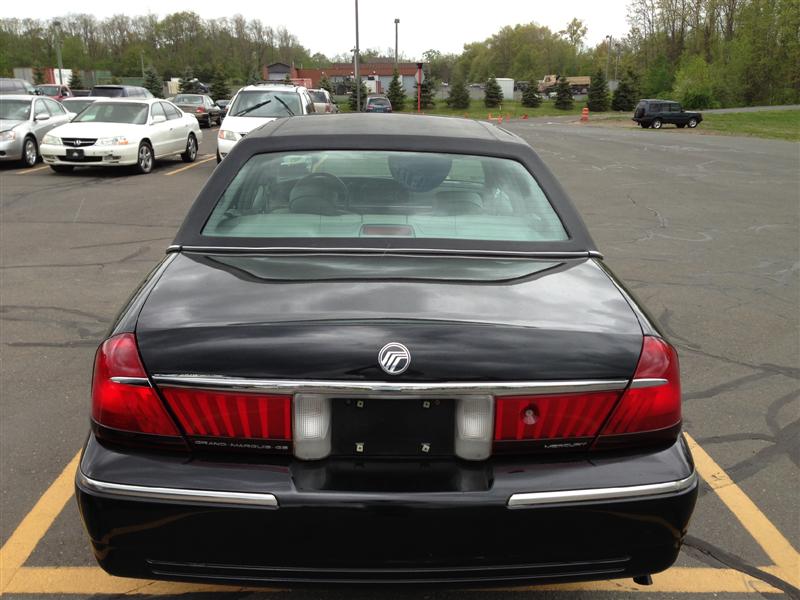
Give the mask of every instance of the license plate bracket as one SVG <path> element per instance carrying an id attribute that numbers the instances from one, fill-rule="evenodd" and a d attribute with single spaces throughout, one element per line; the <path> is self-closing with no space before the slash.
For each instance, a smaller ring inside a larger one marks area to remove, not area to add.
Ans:
<path id="1" fill-rule="evenodd" d="M 84 149 L 67 149 L 66 154 L 67 158 L 72 159 L 84 159 Z"/>
<path id="2" fill-rule="evenodd" d="M 455 399 L 419 399 L 333 398 L 332 403 L 332 454 L 338 456 L 361 457 L 411 457 L 418 458 L 452 456 L 454 452 L 455 422 Z"/>

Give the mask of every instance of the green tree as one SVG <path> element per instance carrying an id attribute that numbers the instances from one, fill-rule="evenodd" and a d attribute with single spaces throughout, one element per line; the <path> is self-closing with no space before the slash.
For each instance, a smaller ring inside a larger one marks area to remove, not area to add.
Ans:
<path id="1" fill-rule="evenodd" d="M 636 89 L 635 77 L 632 71 L 627 70 L 618 83 L 617 89 L 613 92 L 611 104 L 611 109 L 615 111 L 632 111 L 635 107 L 638 101 L 638 93 Z"/>
<path id="2" fill-rule="evenodd" d="M 81 78 L 79 69 L 73 68 L 71 71 L 70 79 L 68 84 L 71 89 L 79 89 L 77 90 L 83 89 L 84 84 Z"/>
<path id="3" fill-rule="evenodd" d="M 591 79 L 588 94 L 587 104 L 590 111 L 595 112 L 604 112 L 608 110 L 609 106 L 609 101 L 608 90 L 606 80 L 602 69 L 598 69 L 594 76 Z"/>
<path id="4" fill-rule="evenodd" d="M 399 72 L 395 69 L 387 93 L 387 97 L 391 103 L 393 111 L 403 111 L 406 98 L 406 93 L 400 78 Z"/>
<path id="5" fill-rule="evenodd" d="M 573 106 L 573 101 L 571 89 L 569 84 L 564 76 L 560 76 L 556 88 L 556 97 L 554 105 L 557 108 L 563 110 L 570 110 Z"/>
<path id="6" fill-rule="evenodd" d="M 495 77 L 492 74 L 486 82 L 485 87 L 485 92 L 484 103 L 487 108 L 494 108 L 499 107 L 503 100 L 503 95 L 502 90 Z"/>
<path id="7" fill-rule="evenodd" d="M 246 81 L 246 85 L 253 85 L 261 82 L 262 78 L 257 67 L 253 67 L 249 72 Z"/>
<path id="8" fill-rule="evenodd" d="M 702 57 L 696 56 L 683 60 L 676 76 L 674 90 L 675 95 L 686 108 L 699 109 L 712 108 L 714 105 L 712 79 L 709 66 Z"/>
<path id="9" fill-rule="evenodd" d="M 541 105 L 542 100 L 536 89 L 535 85 L 531 84 L 523 91 L 522 97 L 522 105 L 526 107 L 535 108 Z"/>
<path id="10" fill-rule="evenodd" d="M 214 101 L 230 98 L 230 92 L 225 75 L 221 68 L 217 65 L 214 69 L 213 74 L 211 79 L 210 94 Z"/>
<path id="11" fill-rule="evenodd" d="M 38 66 L 33 68 L 33 72 L 34 82 L 33 80 L 34 85 L 39 85 L 45 83 L 45 74 L 43 68 Z"/>
<path id="12" fill-rule="evenodd" d="M 156 70 L 151 64 L 145 71 L 143 86 L 152 93 L 154 97 L 159 98 L 163 97 L 164 83 Z"/>
<path id="13" fill-rule="evenodd" d="M 330 93 L 333 94 L 333 88 L 332 84 L 327 76 L 323 74 L 323 75 L 320 81 L 320 88 L 326 90 Z"/>
<path id="14" fill-rule="evenodd" d="M 284 79 L 284 83 L 290 85 L 293 83 L 289 73 L 287 73 Z"/>
<path id="15" fill-rule="evenodd" d="M 179 91 L 182 93 L 198 93 L 199 89 L 197 85 L 197 81 L 194 75 L 192 68 L 187 66 L 179 80 Z"/>
<path id="16" fill-rule="evenodd" d="M 434 80 L 428 71 L 423 74 L 423 80 L 421 85 L 415 81 L 415 97 L 417 94 L 417 89 L 419 96 L 419 104 L 422 109 L 431 108 L 435 106 L 434 95 Z"/>
<path id="17" fill-rule="evenodd" d="M 449 86 L 448 96 L 446 100 L 447 105 L 451 108 L 460 109 L 468 109 L 471 102 L 469 92 L 463 79 L 458 79 Z"/>
<path id="18" fill-rule="evenodd" d="M 350 86 L 350 90 L 349 105 L 350 111 L 354 112 L 358 110 L 357 105 L 357 96 L 358 84 L 355 78 L 353 79 Z M 368 91 L 362 79 L 360 80 L 360 89 L 361 107 L 363 111 Z"/>

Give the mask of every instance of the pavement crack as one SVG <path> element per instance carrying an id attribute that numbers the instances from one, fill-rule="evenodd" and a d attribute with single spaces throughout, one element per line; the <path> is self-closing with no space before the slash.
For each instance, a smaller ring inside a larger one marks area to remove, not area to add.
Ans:
<path id="1" fill-rule="evenodd" d="M 746 562 L 741 558 L 730 553 L 725 550 L 692 535 L 687 535 L 684 540 L 684 546 L 691 548 L 721 564 L 740 572 L 765 582 L 773 587 L 782 591 L 790 598 L 794 600 L 800 600 L 800 590 L 787 582 Z"/>

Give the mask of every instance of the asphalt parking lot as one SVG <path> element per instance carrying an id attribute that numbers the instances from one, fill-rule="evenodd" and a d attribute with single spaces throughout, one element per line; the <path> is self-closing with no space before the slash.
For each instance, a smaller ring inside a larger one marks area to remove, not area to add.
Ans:
<path id="1" fill-rule="evenodd" d="M 682 363 L 685 429 L 690 434 L 703 485 L 687 543 L 675 568 L 654 577 L 653 588 L 638 587 L 629 580 L 495 591 L 281 591 L 263 592 L 226 588 L 231 598 L 349 599 L 354 598 L 622 598 L 635 595 L 657 598 L 757 598 L 784 595 L 800 599 L 800 561 L 797 550 L 800 533 L 800 215 L 800 144 L 756 139 L 585 127 L 543 119 L 512 122 L 506 126 L 532 143 L 574 199 L 612 269 L 631 286 L 679 348 Z M 128 594 L 224 597 L 223 588 L 108 578 L 94 565 L 71 492 L 76 455 L 88 431 L 89 386 L 94 350 L 118 308 L 162 255 L 196 194 L 215 167 L 216 129 L 205 130 L 197 163 L 186 165 L 178 158 L 161 161 L 150 175 L 87 169 L 59 176 L 44 165 L 28 170 L 0 164 L 0 541 L 1 593 L 7 597 L 109 597 Z"/>

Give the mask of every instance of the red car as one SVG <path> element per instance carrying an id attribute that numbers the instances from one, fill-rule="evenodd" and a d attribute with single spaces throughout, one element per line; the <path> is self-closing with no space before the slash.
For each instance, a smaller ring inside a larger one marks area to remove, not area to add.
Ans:
<path id="1" fill-rule="evenodd" d="M 50 84 L 35 85 L 35 89 L 39 91 L 41 95 L 47 96 L 59 101 L 65 98 L 74 96 L 68 85 Z"/>

